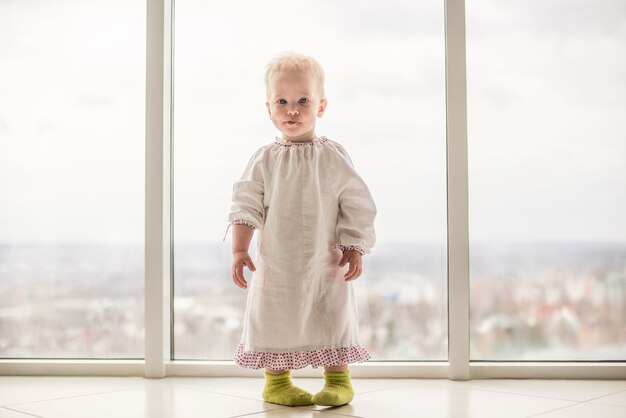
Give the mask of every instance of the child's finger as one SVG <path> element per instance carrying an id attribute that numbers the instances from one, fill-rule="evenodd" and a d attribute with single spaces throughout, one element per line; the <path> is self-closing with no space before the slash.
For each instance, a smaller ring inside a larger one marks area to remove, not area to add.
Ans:
<path id="1" fill-rule="evenodd" d="M 362 273 L 362 269 L 360 267 L 356 269 L 355 274 L 353 274 L 353 277 L 346 278 L 346 281 L 352 281 L 357 279 Z"/>
<path id="2" fill-rule="evenodd" d="M 232 279 L 235 285 L 239 287 L 241 287 L 241 284 L 237 275 L 237 273 L 235 269 L 233 267 L 232 275 Z"/>
<path id="3" fill-rule="evenodd" d="M 348 262 L 349 256 L 347 253 L 343 253 L 343 255 L 338 265 L 341 267 L 346 266 L 344 265 Z"/>
<path id="4" fill-rule="evenodd" d="M 351 262 L 350 265 L 349 271 L 343 277 L 347 279 L 345 280 L 349 280 L 352 275 L 354 274 L 357 269 L 357 265 L 356 264 Z"/>
<path id="5" fill-rule="evenodd" d="M 254 264 L 251 259 L 247 259 L 245 262 L 248 268 L 252 271 L 256 271 L 256 268 Z"/>
<path id="6" fill-rule="evenodd" d="M 246 288 L 247 287 L 247 283 L 243 275 L 243 265 L 237 265 L 239 266 L 235 266 L 233 278 L 235 282 L 236 285 L 242 288 Z"/>
<path id="7" fill-rule="evenodd" d="M 238 278 L 235 270 L 233 268 L 232 275 L 232 280 L 235 285 L 239 287 L 241 287 L 241 285 Z"/>

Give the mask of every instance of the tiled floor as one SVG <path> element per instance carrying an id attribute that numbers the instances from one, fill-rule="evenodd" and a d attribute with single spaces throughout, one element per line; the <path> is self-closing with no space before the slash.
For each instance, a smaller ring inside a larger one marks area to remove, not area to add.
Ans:
<path id="1" fill-rule="evenodd" d="M 521 417 L 564 418 L 626 418 L 626 381 L 592 380 L 476 380 L 463 382 L 434 379 L 353 379 L 356 396 L 350 404 L 340 407 L 306 407 L 292 408 L 263 402 L 261 396 L 263 380 L 259 378 L 177 378 L 155 379 L 111 377 L 14 377 L 0 376 L 0 418 L 130 418 L 263 417 L 294 417 L 343 418 L 351 416 L 395 418 L 410 417 L 431 418 L 446 417 L 510 418 Z M 324 380 L 320 379 L 294 378 L 295 384 L 313 393 L 321 388 Z"/>

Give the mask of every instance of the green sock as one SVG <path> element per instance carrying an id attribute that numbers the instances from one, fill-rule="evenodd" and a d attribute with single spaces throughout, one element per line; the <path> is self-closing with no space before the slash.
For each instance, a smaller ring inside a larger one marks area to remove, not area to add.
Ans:
<path id="1" fill-rule="evenodd" d="M 312 394 L 293 385 L 290 376 L 290 370 L 280 375 L 272 375 L 265 372 L 266 383 L 263 392 L 263 398 L 266 402 L 289 406 L 312 405 Z"/>
<path id="2" fill-rule="evenodd" d="M 312 400 L 316 405 L 329 406 L 337 406 L 349 403 L 354 398 L 354 392 L 350 380 L 349 371 L 344 372 L 324 372 L 325 384 L 323 389 L 315 395 L 314 395 Z"/>

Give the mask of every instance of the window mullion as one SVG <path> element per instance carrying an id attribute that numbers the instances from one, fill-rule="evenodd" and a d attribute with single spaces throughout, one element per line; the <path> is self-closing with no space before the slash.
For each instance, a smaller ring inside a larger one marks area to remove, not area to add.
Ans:
<path id="1" fill-rule="evenodd" d="M 468 217 L 468 167 L 467 134 L 466 77 L 465 19 L 465 9 L 464 0 L 445 0 L 446 92 L 447 175 L 448 227 L 448 310 L 449 378 L 455 380 L 466 380 L 470 378 L 469 355 L 469 244 Z"/>
<path id="2" fill-rule="evenodd" d="M 171 359 L 170 251 L 170 153 L 171 61 L 171 2 L 167 0 L 147 0 L 146 96 L 146 141 L 145 220 L 145 377 L 165 377 L 165 363 Z"/>

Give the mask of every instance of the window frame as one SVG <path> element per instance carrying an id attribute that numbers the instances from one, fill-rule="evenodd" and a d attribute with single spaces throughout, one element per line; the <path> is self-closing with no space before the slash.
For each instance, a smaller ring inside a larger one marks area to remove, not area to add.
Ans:
<path id="1" fill-rule="evenodd" d="M 0 359 L 0 375 L 55 375 L 140 376 L 155 378 L 174 376 L 234 377 L 239 376 L 258 377 L 258 371 L 241 368 L 232 361 L 194 361 L 173 359 L 173 261 L 172 198 L 173 112 L 174 0 L 146 0 L 147 35 L 146 54 L 145 245 L 145 360 Z M 350 365 L 353 377 L 380 378 L 435 378 L 455 380 L 498 378 L 570 379 L 626 379 L 626 361 L 545 361 L 527 362 L 495 361 L 470 361 L 469 292 L 468 161 L 467 138 L 465 0 L 444 0 L 446 95 L 447 197 L 448 221 L 448 334 L 449 354 L 447 362 L 421 361 L 375 361 Z M 294 375 L 305 377 L 318 377 L 319 371 L 308 368 L 295 371 Z"/>

